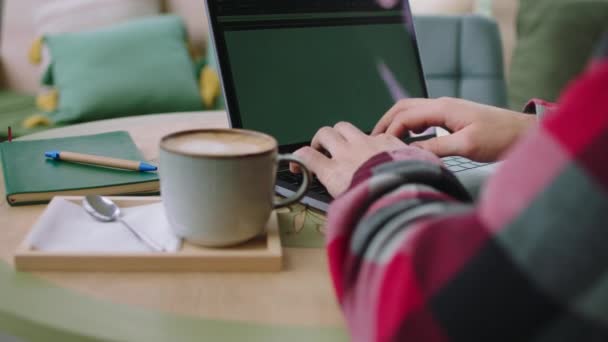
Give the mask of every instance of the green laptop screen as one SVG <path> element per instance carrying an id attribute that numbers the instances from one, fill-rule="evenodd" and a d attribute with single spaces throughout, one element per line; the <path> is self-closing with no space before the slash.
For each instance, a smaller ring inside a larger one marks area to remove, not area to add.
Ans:
<path id="1" fill-rule="evenodd" d="M 412 30 L 408 30 L 409 15 L 405 16 L 400 4 L 387 9 L 370 1 L 356 8 L 333 1 L 333 7 L 326 4 L 313 6 L 314 1 L 304 6 L 282 6 L 261 10 L 256 1 L 246 1 L 250 6 L 236 6 L 231 10 L 228 1 L 221 1 L 218 20 L 223 38 L 231 76 L 230 82 L 237 107 L 229 110 L 238 110 L 242 127 L 265 132 L 275 137 L 281 145 L 308 142 L 318 129 L 342 121 L 349 121 L 364 131 L 370 131 L 378 120 L 399 98 L 426 96 Z M 347 5 L 356 2 L 341 1 Z M 291 1 L 300 5 L 304 1 Z M 319 7 L 333 8 L 328 10 Z"/>

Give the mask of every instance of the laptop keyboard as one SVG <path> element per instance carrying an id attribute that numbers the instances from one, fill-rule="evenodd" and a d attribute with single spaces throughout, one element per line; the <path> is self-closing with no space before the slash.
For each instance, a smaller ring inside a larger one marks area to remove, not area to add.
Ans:
<path id="1" fill-rule="evenodd" d="M 463 157 L 455 156 L 442 158 L 446 168 L 453 172 L 459 172 L 487 165 L 486 163 L 481 163 L 475 162 Z M 290 189 L 294 192 L 301 184 L 304 177 L 300 174 L 294 174 L 289 170 L 288 166 L 284 166 L 279 169 L 277 176 L 279 180 L 288 184 Z M 308 195 L 314 194 L 323 198 L 330 198 L 327 189 L 321 184 L 317 178 L 313 176 L 312 182 L 309 188 Z"/>
<path id="2" fill-rule="evenodd" d="M 302 174 L 295 174 L 290 171 L 289 168 L 284 168 L 279 170 L 277 175 L 278 179 L 292 185 L 297 188 L 302 184 L 303 178 Z M 314 175 L 308 191 L 309 192 L 313 192 L 322 195 L 327 195 L 329 194 L 327 190 L 320 182 Z"/>
<path id="3" fill-rule="evenodd" d="M 443 162 L 447 169 L 453 172 L 458 172 L 476 168 L 487 165 L 487 163 L 483 163 L 475 162 L 463 157 L 457 156 L 448 157 L 442 158 Z"/>

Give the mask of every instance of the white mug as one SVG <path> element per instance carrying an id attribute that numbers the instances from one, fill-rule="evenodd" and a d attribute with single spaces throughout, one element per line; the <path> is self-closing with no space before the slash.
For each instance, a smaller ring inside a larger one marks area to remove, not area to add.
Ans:
<path id="1" fill-rule="evenodd" d="M 304 164 L 292 155 L 278 155 L 278 145 L 275 139 L 268 135 L 253 131 L 234 129 L 205 129 L 173 133 L 163 138 L 160 144 L 160 176 L 161 196 L 169 223 L 177 235 L 195 244 L 214 247 L 234 245 L 250 239 L 262 233 L 273 209 L 286 206 L 296 202 L 304 196 L 310 182 L 310 173 Z M 289 161 L 300 165 L 303 175 L 303 184 L 293 197 L 274 202 L 274 190 L 277 167 L 279 161 Z"/>

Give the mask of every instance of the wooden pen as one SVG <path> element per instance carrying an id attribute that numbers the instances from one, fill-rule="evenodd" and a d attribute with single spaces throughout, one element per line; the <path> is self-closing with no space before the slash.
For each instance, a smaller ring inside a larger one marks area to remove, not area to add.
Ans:
<path id="1" fill-rule="evenodd" d="M 73 162 L 96 165 L 100 166 L 130 170 L 137 171 L 156 171 L 158 167 L 144 162 L 120 159 L 102 156 L 63 151 L 45 151 L 45 157 L 57 160 Z"/>

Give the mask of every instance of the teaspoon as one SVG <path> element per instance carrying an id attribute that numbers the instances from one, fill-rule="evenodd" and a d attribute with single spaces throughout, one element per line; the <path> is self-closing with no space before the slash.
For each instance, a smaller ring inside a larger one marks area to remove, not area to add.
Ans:
<path id="1" fill-rule="evenodd" d="M 153 250 L 161 252 L 165 250 L 148 237 L 138 232 L 126 223 L 120 216 L 121 212 L 119 207 L 110 199 L 99 195 L 87 195 L 83 201 L 83 207 L 89 214 L 99 221 L 106 222 L 119 221 L 126 227 L 141 241 Z"/>

